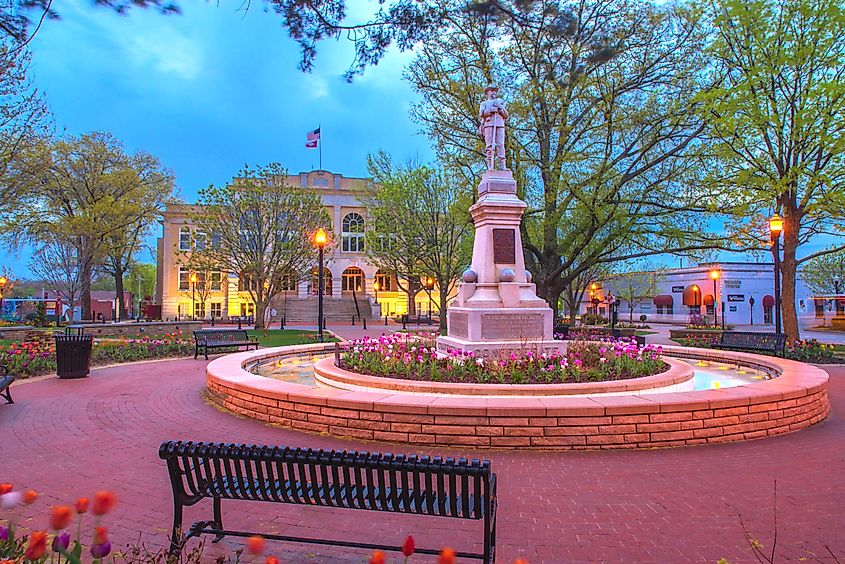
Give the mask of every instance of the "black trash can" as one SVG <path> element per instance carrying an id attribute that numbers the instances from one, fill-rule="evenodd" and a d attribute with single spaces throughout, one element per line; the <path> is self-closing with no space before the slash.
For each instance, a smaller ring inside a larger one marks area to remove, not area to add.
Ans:
<path id="1" fill-rule="evenodd" d="M 55 337 L 56 345 L 57 377 L 63 379 L 80 378 L 88 375 L 90 371 L 90 364 L 93 340 L 93 336 L 87 335 L 61 335 Z"/>

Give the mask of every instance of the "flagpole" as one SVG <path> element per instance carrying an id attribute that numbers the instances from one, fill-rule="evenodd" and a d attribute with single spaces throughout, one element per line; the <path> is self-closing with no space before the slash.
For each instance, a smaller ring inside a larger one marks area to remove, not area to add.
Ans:
<path id="1" fill-rule="evenodd" d="M 320 135 L 318 140 L 319 146 L 319 169 L 322 170 L 322 134 L 321 125 L 322 124 L 318 125 L 318 130 L 320 131 Z"/>

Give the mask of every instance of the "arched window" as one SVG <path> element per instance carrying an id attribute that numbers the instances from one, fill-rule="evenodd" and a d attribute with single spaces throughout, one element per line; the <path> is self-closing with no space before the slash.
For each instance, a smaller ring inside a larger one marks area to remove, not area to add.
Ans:
<path id="1" fill-rule="evenodd" d="M 350 267 L 342 272 L 342 291 L 353 291 L 357 293 L 364 293 L 364 273 L 359 267 Z"/>
<path id="2" fill-rule="evenodd" d="M 342 221 L 342 252 L 360 253 L 364 252 L 364 219 L 360 214 L 354 212 L 345 215 Z"/>
<path id="3" fill-rule="evenodd" d="M 184 226 L 179 229 L 179 251 L 187 251 L 191 249 L 191 236 L 190 227 Z"/>

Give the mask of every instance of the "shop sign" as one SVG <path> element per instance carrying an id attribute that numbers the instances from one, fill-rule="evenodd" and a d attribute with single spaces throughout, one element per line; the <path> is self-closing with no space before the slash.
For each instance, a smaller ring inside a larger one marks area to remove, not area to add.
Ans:
<path id="1" fill-rule="evenodd" d="M 744 302 L 745 298 L 744 294 L 728 294 L 727 297 L 727 301 L 730 302 Z"/>

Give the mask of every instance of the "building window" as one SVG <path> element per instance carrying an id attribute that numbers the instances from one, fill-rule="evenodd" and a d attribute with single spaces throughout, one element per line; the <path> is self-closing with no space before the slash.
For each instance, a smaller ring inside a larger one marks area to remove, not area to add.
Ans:
<path id="1" fill-rule="evenodd" d="M 255 280 L 251 275 L 241 272 L 239 276 L 238 285 L 238 292 L 244 292 L 256 289 Z"/>
<path id="2" fill-rule="evenodd" d="M 342 274 L 342 291 L 346 291 L 363 292 L 364 288 L 364 273 L 359 267 L 348 267 Z"/>
<path id="3" fill-rule="evenodd" d="M 203 251 L 206 247 L 206 243 L 207 235 L 203 232 L 197 231 L 195 234 L 195 250 Z"/>
<path id="4" fill-rule="evenodd" d="M 342 252 L 359 253 L 364 252 L 364 219 L 360 214 L 352 212 L 346 215 L 342 221 Z"/>
<path id="5" fill-rule="evenodd" d="M 378 270 L 375 276 L 375 283 L 379 286 L 377 286 L 379 291 L 385 291 L 390 292 L 395 291 L 391 275 L 383 270 Z"/>
<path id="6" fill-rule="evenodd" d="M 181 227 L 179 230 L 179 251 L 189 251 L 191 247 L 191 235 L 189 227 Z"/>
<path id="7" fill-rule="evenodd" d="M 181 291 L 186 291 L 190 290 L 190 270 L 183 267 L 179 267 L 179 274 L 178 272 L 179 282 L 178 289 Z"/>
<path id="8" fill-rule="evenodd" d="M 205 304 L 200 302 L 194 302 L 194 317 L 198 319 L 203 319 L 205 316 Z"/>
<path id="9" fill-rule="evenodd" d="M 297 281 L 295 277 L 289 272 L 283 274 L 279 281 L 278 290 L 281 291 L 293 291 L 297 290 Z"/>
<path id="10" fill-rule="evenodd" d="M 222 287 L 222 273 L 219 271 L 213 271 L 209 273 L 210 289 L 212 291 L 220 291 Z"/>
<path id="11" fill-rule="evenodd" d="M 323 281 L 324 285 L 323 292 L 328 295 L 332 294 L 332 288 L 333 284 L 331 271 L 324 267 L 323 270 Z M 319 285 L 319 275 L 318 268 L 312 268 L 311 283 L 311 293 L 317 296 Z"/>
<path id="12" fill-rule="evenodd" d="M 212 317 L 217 318 L 222 317 L 222 304 L 219 302 L 214 302 L 210 304 L 210 313 Z"/>

